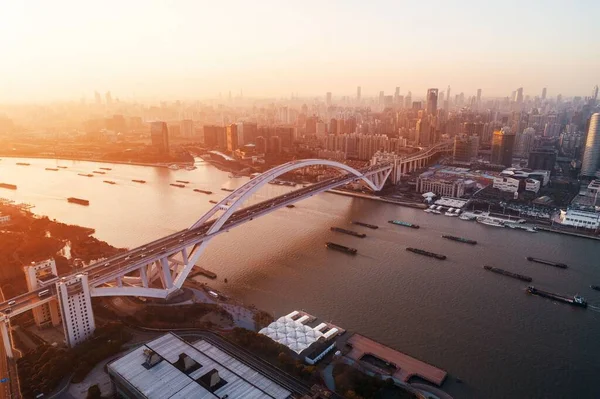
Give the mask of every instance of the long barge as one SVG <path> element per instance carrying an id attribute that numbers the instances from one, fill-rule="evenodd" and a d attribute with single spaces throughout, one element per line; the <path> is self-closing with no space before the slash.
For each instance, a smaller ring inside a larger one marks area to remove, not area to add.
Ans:
<path id="1" fill-rule="evenodd" d="M 529 286 L 527 289 L 527 293 L 544 297 L 575 306 L 580 307 L 587 308 L 587 303 L 583 297 L 576 295 L 572 297 L 564 295 L 538 289 L 533 286 Z"/>
<path id="2" fill-rule="evenodd" d="M 88 206 L 89 205 L 89 201 L 87 200 L 74 197 L 69 197 L 67 199 L 69 203 L 74 203 L 76 204 Z"/>
<path id="3" fill-rule="evenodd" d="M 146 182 L 145 180 L 133 179 L 132 182 L 140 183 L 144 184 L 142 183 L 146 183 Z"/>
<path id="4" fill-rule="evenodd" d="M 528 256 L 529 257 L 526 257 L 527 260 L 533 262 L 552 266 L 564 269 L 568 268 L 567 264 L 562 263 L 545 260 Z"/>
<path id="5" fill-rule="evenodd" d="M 78 173 L 79 176 L 88 177 L 92 177 L 95 175 L 91 174 Z"/>
<path id="6" fill-rule="evenodd" d="M 421 227 L 418 225 L 406 222 L 395 220 L 389 220 L 388 223 L 389 223 L 401 226 L 408 227 L 416 229 L 418 229 Z"/>
<path id="7" fill-rule="evenodd" d="M 47 171 L 59 171 L 59 169 L 57 168 L 51 168 L 49 167 L 44 169 Z"/>
<path id="8" fill-rule="evenodd" d="M 443 238 L 459 242 L 474 245 L 478 244 L 477 243 L 477 241 L 465 238 L 449 235 L 442 235 Z"/>
<path id="9" fill-rule="evenodd" d="M 0 188 L 4 188 L 8 189 L 15 190 L 17 189 L 17 185 L 6 183 L 0 183 Z"/>
<path id="10" fill-rule="evenodd" d="M 97 174 L 101 174 L 103 175 L 107 172 L 101 171 L 93 171 L 93 173 Z"/>
<path id="11" fill-rule="evenodd" d="M 171 183 L 170 186 L 182 188 L 186 187 L 185 186 L 184 184 Z"/>
<path id="12" fill-rule="evenodd" d="M 106 167 L 100 167 L 99 169 L 104 170 L 106 170 L 109 171 L 113 169 Z"/>
<path id="13" fill-rule="evenodd" d="M 113 185 L 117 183 L 116 182 L 108 180 L 105 180 L 102 182 Z"/>
<path id="14" fill-rule="evenodd" d="M 208 190 L 196 189 L 193 190 L 193 191 L 206 194 L 212 194 L 213 192 Z"/>
<path id="15" fill-rule="evenodd" d="M 189 184 L 190 183 L 189 181 L 181 180 L 176 180 L 177 183 Z"/>
<path id="16" fill-rule="evenodd" d="M 600 286 L 596 285 L 590 285 L 590 288 L 597 291 L 600 291 Z"/>
<path id="17" fill-rule="evenodd" d="M 67 169 L 69 167 L 65 166 L 57 166 L 57 168 L 63 169 Z"/>
<path id="18" fill-rule="evenodd" d="M 348 247 L 338 244 L 331 242 L 326 242 L 326 244 L 325 244 L 327 248 L 347 253 L 352 255 L 356 255 L 357 251 L 357 249 Z"/>
<path id="19" fill-rule="evenodd" d="M 23 166 L 30 166 L 30 163 L 18 162 L 17 161 L 16 165 Z"/>
<path id="20" fill-rule="evenodd" d="M 486 270 L 491 271 L 495 273 L 503 275 L 523 281 L 527 282 L 531 282 L 533 280 L 531 277 L 508 271 L 498 268 L 485 265 L 485 266 L 482 267 Z"/>
<path id="21" fill-rule="evenodd" d="M 353 224 L 365 227 L 372 229 L 378 229 L 379 226 L 362 222 L 358 221 L 352 221 L 352 225 Z"/>
<path id="22" fill-rule="evenodd" d="M 225 188 L 221 188 L 222 191 L 232 192 L 236 190 L 233 189 Z"/>
<path id="23" fill-rule="evenodd" d="M 366 234 L 353 231 L 338 227 L 331 227 L 330 230 L 333 231 L 342 233 L 350 235 L 357 237 L 362 238 L 366 237 Z"/>
<path id="24" fill-rule="evenodd" d="M 441 260 L 444 260 L 448 258 L 444 255 L 434 253 L 420 249 L 416 248 L 408 247 L 406 250 L 414 253 L 431 257 Z"/>

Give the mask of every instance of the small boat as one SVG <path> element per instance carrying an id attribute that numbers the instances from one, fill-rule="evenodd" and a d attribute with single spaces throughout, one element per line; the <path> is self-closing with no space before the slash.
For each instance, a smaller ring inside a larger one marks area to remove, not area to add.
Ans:
<path id="1" fill-rule="evenodd" d="M 378 229 L 379 226 L 362 222 L 358 221 L 352 221 L 352 225 L 353 224 L 365 227 L 372 229 Z"/>
<path id="2" fill-rule="evenodd" d="M 596 285 L 590 285 L 590 288 L 597 291 L 600 291 L 600 286 Z"/>
<path id="3" fill-rule="evenodd" d="M 487 216 L 480 216 L 476 218 L 476 222 L 483 224 L 495 227 L 505 227 L 503 222 L 500 219 Z"/>
<path id="4" fill-rule="evenodd" d="M 218 204 L 219 203 L 215 200 L 209 200 L 210 203 L 214 204 Z"/>
<path id="5" fill-rule="evenodd" d="M 295 205 L 291 204 L 286 205 L 287 208 L 295 208 Z"/>

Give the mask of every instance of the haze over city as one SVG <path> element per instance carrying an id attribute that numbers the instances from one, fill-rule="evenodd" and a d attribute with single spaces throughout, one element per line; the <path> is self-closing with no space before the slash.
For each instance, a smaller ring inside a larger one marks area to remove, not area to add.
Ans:
<path id="1" fill-rule="evenodd" d="M 485 96 L 507 97 L 516 87 L 524 87 L 527 93 L 538 93 L 547 86 L 549 96 L 587 95 L 597 81 L 600 64 L 598 45 L 600 2 L 583 0 L 570 2 L 568 8 L 560 1 L 445 2 L 383 1 L 307 1 L 296 3 L 273 1 L 248 2 L 244 1 L 124 1 L 84 2 L 60 0 L 51 2 L 41 1 L 5 2 L 0 6 L 0 48 L 3 52 L 0 67 L 0 102 L 32 102 L 87 98 L 96 90 L 116 92 L 121 99 L 171 99 L 214 98 L 232 91 L 249 97 L 286 96 L 296 92 L 299 96 L 315 96 L 331 90 L 335 96 L 352 95 L 357 85 L 362 86 L 364 98 L 400 85 L 402 92 L 424 93 L 428 87 L 452 87 L 471 96 L 480 87 Z"/>

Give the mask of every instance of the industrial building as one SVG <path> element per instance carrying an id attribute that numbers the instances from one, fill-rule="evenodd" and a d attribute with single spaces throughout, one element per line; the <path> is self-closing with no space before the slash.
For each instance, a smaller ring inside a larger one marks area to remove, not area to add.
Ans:
<path id="1" fill-rule="evenodd" d="M 215 343 L 203 339 L 191 344 L 172 333 L 168 333 L 135 349 L 107 365 L 108 374 L 119 396 L 128 399 L 168 399 L 190 398 L 205 399 L 242 398 L 246 399 L 261 398 L 283 399 L 292 398 L 292 393 L 277 382 L 269 378 L 265 374 L 242 361 L 229 351 L 225 351 Z"/>
<path id="2" fill-rule="evenodd" d="M 278 319 L 259 331 L 259 333 L 265 335 L 275 341 L 287 347 L 293 351 L 308 364 L 314 364 L 320 360 L 328 353 L 334 349 L 336 345 L 332 338 L 343 332 L 341 329 L 331 326 L 326 323 L 322 323 L 313 328 L 304 323 L 314 320 L 314 317 L 302 312 L 294 311 L 289 314 Z M 321 332 L 327 328 L 326 333 Z"/>

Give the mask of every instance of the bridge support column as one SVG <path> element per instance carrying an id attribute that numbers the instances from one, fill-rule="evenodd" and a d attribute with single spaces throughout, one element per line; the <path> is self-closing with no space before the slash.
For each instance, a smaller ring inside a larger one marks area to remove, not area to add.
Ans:
<path id="1" fill-rule="evenodd" d="M 0 323 L 0 333 L 1 333 L 4 346 L 7 357 L 11 359 L 15 358 L 14 357 L 12 349 L 12 345 L 8 331 L 8 321 L 5 321 Z"/>
<path id="2" fill-rule="evenodd" d="M 148 288 L 148 284 L 147 271 L 147 266 L 145 265 L 140 268 L 140 275 L 143 287 L 146 288 Z"/>

